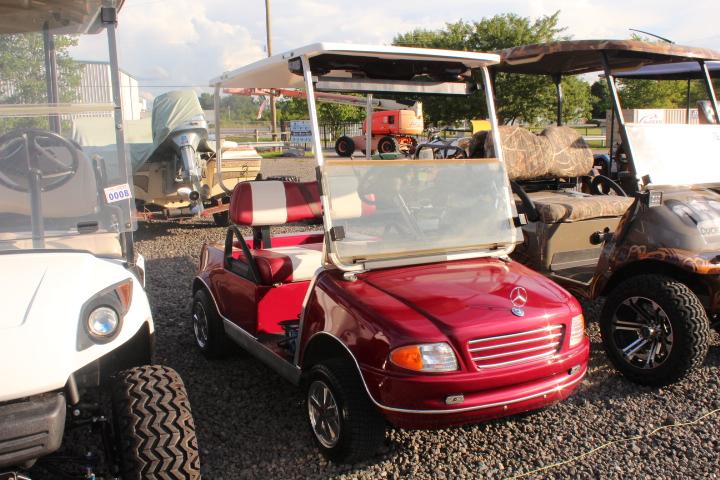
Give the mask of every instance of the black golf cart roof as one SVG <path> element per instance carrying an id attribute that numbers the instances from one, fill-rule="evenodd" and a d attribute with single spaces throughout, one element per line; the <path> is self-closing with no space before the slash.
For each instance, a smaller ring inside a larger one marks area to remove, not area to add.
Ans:
<path id="1" fill-rule="evenodd" d="M 101 7 L 109 5 L 111 2 L 100 0 L 47 0 L 39 1 L 17 0 L 0 0 L 0 34 L 10 34 L 42 31 L 45 26 L 56 33 L 65 34 L 95 34 L 103 27 L 100 18 Z M 118 12 L 126 0 L 115 0 L 115 6 Z"/>
<path id="2" fill-rule="evenodd" d="M 702 60 L 712 61 L 720 60 L 720 53 L 714 50 L 663 43 L 652 43 L 636 40 L 572 40 L 520 46 L 498 51 L 502 62 L 490 68 L 495 71 L 527 74 L 574 75 L 599 71 L 604 69 L 601 52 L 606 53 L 611 70 L 635 69 L 651 64 L 663 64 Z"/>
<path id="3" fill-rule="evenodd" d="M 699 79 L 703 78 L 703 73 L 698 62 L 681 62 L 677 63 L 656 65 L 648 65 L 635 70 L 627 71 L 621 71 L 613 74 L 618 78 L 643 79 L 672 80 L 676 80 Z M 720 76 L 720 61 L 710 61 L 706 63 L 711 77 Z"/>

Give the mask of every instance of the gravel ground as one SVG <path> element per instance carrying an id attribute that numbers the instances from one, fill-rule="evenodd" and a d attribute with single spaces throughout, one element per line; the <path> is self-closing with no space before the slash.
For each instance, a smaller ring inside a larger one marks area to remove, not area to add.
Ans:
<path id="1" fill-rule="evenodd" d="M 260 479 L 495 478 L 669 478 L 720 478 L 717 465 L 720 458 L 720 412 L 715 412 L 690 425 L 655 430 L 660 427 L 692 421 L 720 407 L 719 390 L 720 342 L 716 333 L 705 365 L 682 383 L 658 390 L 630 384 L 609 367 L 601 345 L 597 323 L 589 322 L 592 350 L 588 375 L 568 400 L 542 411 L 480 425 L 436 431 L 388 430 L 386 447 L 372 462 L 340 467 L 325 461 L 315 448 L 303 413 L 301 392 L 254 358 L 242 355 L 220 361 L 207 361 L 195 348 L 190 325 L 191 283 L 196 271 L 200 246 L 207 241 L 222 241 L 225 231 L 204 220 L 140 223 L 136 236 L 137 248 L 147 260 L 147 289 L 153 309 L 157 335 L 156 361 L 179 370 L 191 398 L 206 479 Z M 294 174 L 307 181 L 313 178 L 312 159 L 270 159 L 263 161 L 263 174 Z M 600 306 L 587 303 L 586 316 L 592 321 Z M 592 451 L 611 442 L 617 442 L 596 451 Z M 287 169 L 290 160 L 294 168 Z"/>
<path id="2" fill-rule="evenodd" d="M 257 360 L 242 356 L 220 361 L 207 361 L 194 347 L 189 319 L 190 287 L 197 263 L 200 246 L 204 241 L 221 241 L 225 230 L 203 222 L 166 221 L 141 224 L 136 236 L 138 249 L 147 259 L 147 286 L 158 331 L 157 361 L 174 367 L 182 374 L 190 394 L 201 448 L 205 478 L 509 478 L 584 454 L 608 442 L 639 436 L 643 438 L 618 443 L 566 464 L 530 474 L 529 478 L 720 478 L 717 467 L 720 456 L 720 412 L 707 416 L 696 424 L 661 430 L 645 438 L 657 427 L 689 421 L 720 407 L 718 367 L 720 363 L 718 335 L 713 335 L 713 346 L 703 368 L 679 384 L 658 390 L 632 385 L 609 368 L 600 343 L 597 323 L 590 323 L 592 353 L 588 375 L 570 399 L 543 411 L 521 417 L 498 420 L 488 424 L 437 431 L 390 430 L 384 452 L 372 461 L 348 467 L 328 464 L 314 448 L 303 414 L 301 393 Z M 592 318 L 598 306 L 587 304 L 587 314 Z"/>

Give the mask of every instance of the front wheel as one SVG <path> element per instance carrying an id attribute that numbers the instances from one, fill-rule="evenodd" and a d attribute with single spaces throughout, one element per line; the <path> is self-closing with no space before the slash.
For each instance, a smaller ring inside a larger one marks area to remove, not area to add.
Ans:
<path id="1" fill-rule="evenodd" d="M 121 474 L 124 480 L 137 479 L 162 479 L 169 478 L 200 479 L 200 462 L 194 424 L 187 394 L 182 380 L 174 370 L 166 367 L 153 365 L 133 368 L 118 373 L 114 380 L 112 399 L 113 415 Z"/>
<path id="2" fill-rule="evenodd" d="M 353 139 L 347 136 L 342 136 L 335 142 L 335 150 L 339 157 L 350 157 L 354 153 L 355 149 L 355 145 Z"/>
<path id="3" fill-rule="evenodd" d="M 671 278 L 659 275 L 640 275 L 621 282 L 610 294 L 601 313 L 600 324 L 603 343 L 610 360 L 617 369 L 633 382 L 651 386 L 663 386 L 680 380 L 702 363 L 708 350 L 709 334 L 709 321 L 700 300 L 686 285 Z"/>
<path id="4" fill-rule="evenodd" d="M 333 359 L 312 367 L 307 385 L 306 396 L 306 404 L 310 428 L 316 443 L 323 454 L 331 460 L 338 463 L 353 463 L 369 458 L 376 453 L 384 441 L 385 423 L 383 418 L 371 402 L 362 384 L 357 371 L 350 362 L 340 359 Z"/>

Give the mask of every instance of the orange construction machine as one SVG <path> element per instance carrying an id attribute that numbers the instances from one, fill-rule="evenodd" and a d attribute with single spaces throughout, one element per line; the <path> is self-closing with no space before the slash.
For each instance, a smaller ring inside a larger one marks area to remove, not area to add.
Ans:
<path id="1" fill-rule="evenodd" d="M 415 136 L 422 134 L 424 127 L 422 111 L 419 103 L 413 109 L 404 109 L 377 111 L 372 114 L 371 128 L 372 140 L 372 150 L 381 153 L 399 152 L 409 154 L 414 153 L 417 142 Z M 342 136 L 335 142 L 335 150 L 340 157 L 349 157 L 357 150 L 365 151 L 366 142 L 367 122 L 363 122 L 363 136 Z"/>

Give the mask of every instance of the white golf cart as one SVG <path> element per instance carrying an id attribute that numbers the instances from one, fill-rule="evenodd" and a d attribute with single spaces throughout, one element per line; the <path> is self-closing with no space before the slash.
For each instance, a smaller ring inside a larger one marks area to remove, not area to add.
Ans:
<path id="1" fill-rule="evenodd" d="M 0 45 L 18 62 L 3 65 L 0 97 L 0 288 L 4 313 L 0 318 L 0 443 L 0 478 L 18 478 L 40 458 L 42 468 L 54 477 L 95 478 L 96 472 L 115 478 L 199 478 L 199 460 L 193 421 L 183 382 L 173 369 L 150 364 L 155 329 L 144 288 L 144 261 L 133 252 L 133 201 L 124 138 L 115 38 L 116 16 L 122 1 L 85 0 L 32 2 L 0 0 Z M 75 103 L 79 67 L 54 46 L 67 43 L 69 36 L 94 34 L 89 41 L 107 39 L 108 70 L 112 88 L 112 103 Z M 70 140 L 70 124 L 76 116 L 115 118 L 113 143 L 89 153 Z M 74 466 L 75 453 L 53 457 L 66 435 L 80 427 L 91 427 L 102 439 L 102 449 L 79 453 L 83 464 Z"/>

